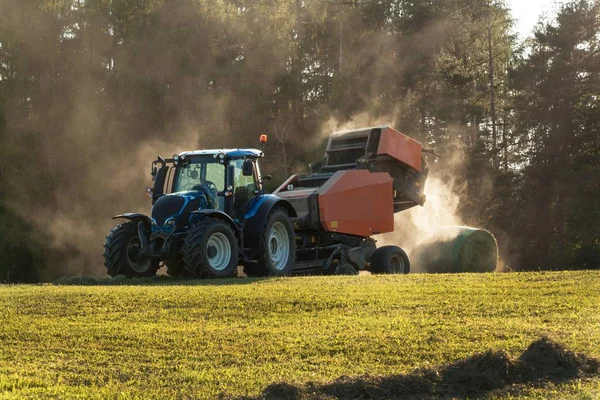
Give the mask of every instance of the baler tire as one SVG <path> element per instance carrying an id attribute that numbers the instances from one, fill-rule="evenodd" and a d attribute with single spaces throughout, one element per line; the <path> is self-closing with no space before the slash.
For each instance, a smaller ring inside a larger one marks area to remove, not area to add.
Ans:
<path id="1" fill-rule="evenodd" d="M 232 229 L 226 222 L 216 219 L 208 218 L 204 218 L 191 226 L 185 236 L 183 243 L 183 260 L 185 265 L 185 269 L 191 276 L 201 278 L 209 277 L 220 278 L 231 277 L 237 275 L 238 247 L 237 239 Z M 211 251 L 208 247 L 212 247 L 217 253 L 212 257 L 208 254 Z M 220 257 L 225 253 L 229 253 L 229 258 L 222 258 Z M 218 256 L 219 258 L 211 263 Z M 219 250 L 218 251 L 218 247 L 223 247 Z M 216 263 L 221 265 L 212 265 Z"/>
<path id="2" fill-rule="evenodd" d="M 129 278 L 138 277 L 149 277 L 154 276 L 159 268 L 159 261 L 155 259 L 149 259 L 145 260 L 146 264 L 138 269 L 137 263 L 132 260 L 133 253 L 136 243 L 139 248 L 139 241 L 137 223 L 133 222 L 127 222 L 116 226 L 111 230 L 105 241 L 104 248 L 104 264 L 107 269 L 107 274 L 113 277 L 123 275 Z"/>
<path id="3" fill-rule="evenodd" d="M 408 274 L 410 271 L 410 261 L 405 251 L 397 246 L 383 246 L 376 249 L 372 255 L 370 261 L 370 271 L 374 274 Z"/>
<path id="4" fill-rule="evenodd" d="M 286 210 L 277 206 L 271 211 L 266 220 L 262 235 L 263 235 L 262 245 L 257 263 L 252 265 L 251 269 L 255 271 L 264 272 L 271 276 L 290 276 L 293 270 L 295 261 L 295 235 L 291 218 Z M 277 252 L 277 245 L 279 240 L 283 241 L 287 241 L 288 249 L 287 259 L 284 264 L 274 265 L 279 262 L 273 258 L 278 255 L 272 253 Z"/>

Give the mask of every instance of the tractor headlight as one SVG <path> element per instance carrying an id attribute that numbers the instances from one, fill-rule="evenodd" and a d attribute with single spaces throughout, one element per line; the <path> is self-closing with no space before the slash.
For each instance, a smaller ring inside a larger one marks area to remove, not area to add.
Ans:
<path id="1" fill-rule="evenodd" d="M 223 159 L 225 158 L 225 153 L 220 153 L 218 157 L 222 160 Z"/>
<path id="2" fill-rule="evenodd" d="M 174 217 L 172 217 L 165 222 L 165 226 L 170 227 L 175 227 L 176 222 Z"/>

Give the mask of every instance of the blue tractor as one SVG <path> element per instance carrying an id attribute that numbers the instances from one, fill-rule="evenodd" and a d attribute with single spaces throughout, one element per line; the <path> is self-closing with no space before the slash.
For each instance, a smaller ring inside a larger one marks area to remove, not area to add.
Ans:
<path id="1" fill-rule="evenodd" d="M 115 218 L 127 220 L 113 229 L 105 240 L 104 257 L 108 274 L 112 276 L 143 277 L 155 275 L 161 264 L 166 266 L 168 275 L 178 277 L 211 277 L 222 278 L 237 275 L 237 265 L 243 265 L 245 273 L 250 276 L 283 276 L 292 274 L 295 257 L 295 237 L 292 219 L 298 215 L 288 200 L 264 193 L 263 181 L 271 177 L 261 175 L 258 161 L 263 155 L 263 151 L 254 149 L 195 150 L 176 154 L 170 160 L 160 157 L 152 163 L 153 188 L 147 189 L 153 205 L 150 216 L 134 213 L 121 214 Z"/>

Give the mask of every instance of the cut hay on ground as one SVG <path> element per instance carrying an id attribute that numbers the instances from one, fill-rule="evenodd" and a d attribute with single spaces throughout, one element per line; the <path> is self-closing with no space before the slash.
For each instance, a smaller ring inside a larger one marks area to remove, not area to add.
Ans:
<path id="1" fill-rule="evenodd" d="M 285 383 L 278 383 L 268 386 L 257 399 L 290 399 L 305 400 L 328 399 L 380 399 L 480 397 L 493 391 L 502 389 L 512 385 L 556 383 L 571 379 L 593 376 L 599 373 L 599 361 L 581 354 L 576 354 L 566 349 L 561 345 L 547 338 L 533 342 L 515 361 L 504 351 L 487 351 L 437 369 L 419 369 L 410 374 L 402 375 L 380 376 L 343 377 L 322 385 L 310 384 L 300 387 Z"/>

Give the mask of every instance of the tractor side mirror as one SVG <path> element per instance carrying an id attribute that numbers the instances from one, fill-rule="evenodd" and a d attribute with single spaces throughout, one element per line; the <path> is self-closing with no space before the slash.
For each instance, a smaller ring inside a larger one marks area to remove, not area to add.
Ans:
<path id="1" fill-rule="evenodd" d="M 242 170 L 243 176 L 253 176 L 254 172 L 254 164 L 251 159 L 246 159 L 245 161 L 244 159 Z"/>

